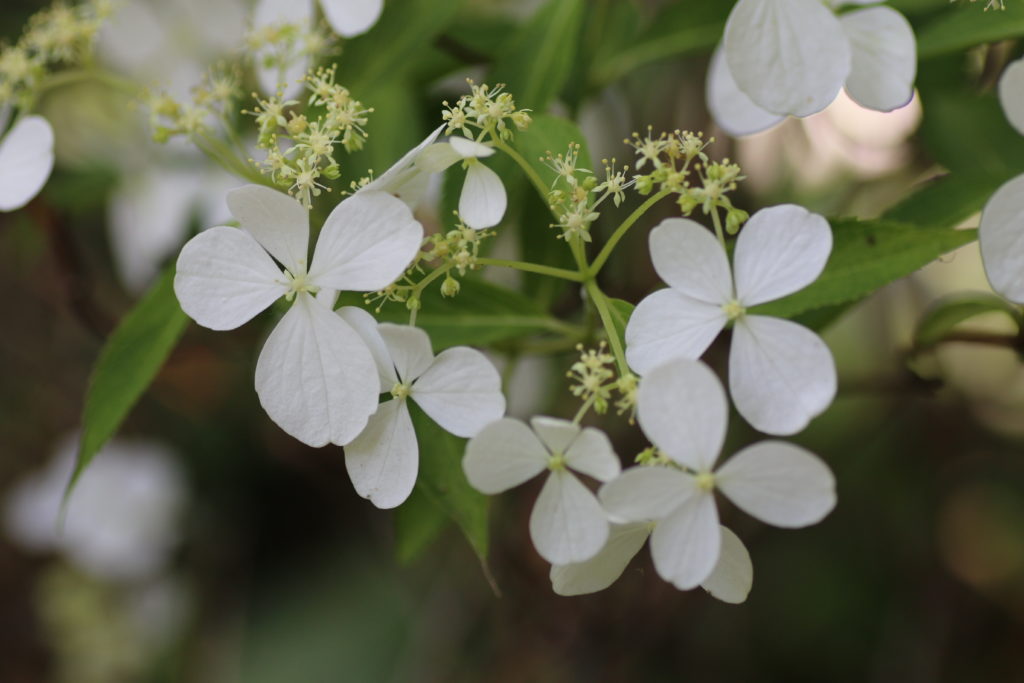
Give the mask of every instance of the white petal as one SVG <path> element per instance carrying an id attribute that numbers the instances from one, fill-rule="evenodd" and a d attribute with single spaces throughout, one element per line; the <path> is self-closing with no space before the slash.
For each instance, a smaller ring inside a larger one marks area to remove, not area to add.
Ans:
<path id="1" fill-rule="evenodd" d="M 1008 120 L 1018 132 L 1024 135 L 1024 59 L 1018 59 L 1009 65 L 1004 71 L 999 81 L 998 88 L 998 95 L 1006 116 Z"/>
<path id="2" fill-rule="evenodd" d="M 377 291 L 396 281 L 418 252 L 423 236 L 423 229 L 403 202 L 384 192 L 366 192 L 353 195 L 340 203 L 329 216 L 318 239 L 309 276 L 318 286 L 327 286 L 343 291 Z"/>
<path id="3" fill-rule="evenodd" d="M 599 500 L 612 521 L 623 523 L 660 520 L 666 517 L 690 498 L 697 490 L 692 476 L 678 470 L 655 466 L 637 466 L 626 470 L 615 479 L 602 486 L 599 491 Z"/>
<path id="4" fill-rule="evenodd" d="M 842 14 L 840 21 L 849 39 L 852 50 L 852 70 L 846 81 L 846 89 L 852 99 L 864 107 L 885 112 L 899 108 L 909 103 L 913 96 L 917 65 L 915 36 L 911 25 L 901 13 L 889 7 L 879 6 Z"/>
<path id="5" fill-rule="evenodd" d="M 532 510 L 529 524 L 531 537 L 538 552 L 545 560 L 553 564 L 567 564 L 589 560 L 599 552 L 607 540 L 609 533 L 609 524 L 604 512 L 593 493 L 568 471 L 551 471 Z"/>
<path id="6" fill-rule="evenodd" d="M 419 157 L 427 148 L 433 144 L 446 125 L 442 124 L 431 133 L 418 145 L 409 151 L 386 171 L 358 191 L 363 192 L 382 191 L 396 196 L 414 209 L 421 198 L 409 196 L 403 191 L 417 184 L 415 179 L 424 176 L 424 169 L 419 168 L 417 162 Z"/>
<path id="7" fill-rule="evenodd" d="M 849 43 L 837 18 L 818 0 L 740 0 L 733 9 L 727 21 L 723 40 L 729 68 L 738 86 L 757 105 L 770 112 L 782 115 L 806 116 L 822 110 L 835 98 L 851 70 L 851 55 Z"/>
<path id="8" fill-rule="evenodd" d="M 595 593 L 608 587 L 621 576 L 632 558 L 638 553 L 650 534 L 650 524 L 642 522 L 622 525 L 612 525 L 607 542 L 598 554 L 585 562 L 561 565 L 553 565 L 550 571 L 550 579 L 555 593 L 564 596 L 571 596 Z"/>
<path id="9" fill-rule="evenodd" d="M 725 326 L 728 318 L 722 307 L 691 298 L 672 289 L 662 289 L 648 296 L 637 305 L 627 325 L 625 335 L 627 361 L 632 369 L 642 376 L 658 365 L 675 358 L 696 359 L 700 357 Z"/>
<path id="10" fill-rule="evenodd" d="M 564 454 L 580 432 L 580 427 L 571 421 L 544 416 L 531 417 L 530 423 L 540 440 L 551 454 Z"/>
<path id="11" fill-rule="evenodd" d="M 736 84 L 728 67 L 721 43 L 716 49 L 710 61 L 706 87 L 706 98 L 708 107 L 716 124 L 731 136 L 750 135 L 770 128 L 783 121 L 785 117 L 767 111 L 757 106 Z"/>
<path id="12" fill-rule="evenodd" d="M 440 353 L 413 386 L 411 396 L 427 415 L 448 432 L 463 438 L 475 436 L 483 427 L 504 415 L 506 402 L 501 390 L 501 377 L 492 363 L 479 351 L 466 347 L 452 347 Z"/>
<path id="13" fill-rule="evenodd" d="M 480 492 L 491 495 L 505 491 L 527 481 L 546 469 L 548 454 L 534 432 L 521 421 L 510 418 L 503 418 L 486 426 L 468 442 L 462 465 L 469 483 Z"/>
<path id="14" fill-rule="evenodd" d="M 1024 303 L 1024 174 L 1004 184 L 988 201 L 983 211 L 979 231 L 979 240 L 986 273 L 993 290 L 1018 303 Z"/>
<path id="15" fill-rule="evenodd" d="M 283 430 L 307 445 L 318 447 L 331 443 L 345 445 L 354 439 L 366 426 L 369 416 L 376 411 L 380 389 L 378 374 L 372 355 L 358 334 L 341 318 L 307 294 L 300 294 L 293 305 L 270 334 L 258 359 L 255 375 L 255 384 L 261 403 L 268 414 Z"/>
<path id="16" fill-rule="evenodd" d="M 831 471 L 821 459 L 803 448 L 782 441 L 765 441 L 745 448 L 728 460 L 716 473 L 716 486 L 737 506 L 762 521 L 779 527 L 794 528 L 807 526 L 821 521 L 834 507 L 836 502 L 835 481 Z"/>
<path id="17" fill-rule="evenodd" d="M 499 176 L 480 162 L 471 162 L 468 168 L 459 203 L 459 212 L 466 225 L 477 230 L 493 227 L 499 223 L 504 215 L 507 205 L 506 191 Z"/>
<path id="18" fill-rule="evenodd" d="M 681 590 L 689 590 L 699 585 L 708 578 L 716 564 L 720 553 L 721 536 L 714 498 L 711 493 L 702 491 L 692 496 L 664 520 L 658 523 L 651 537 L 651 550 L 656 570 L 661 577 Z"/>
<path id="19" fill-rule="evenodd" d="M 288 291 L 284 276 L 264 249 L 248 233 L 234 228 L 219 226 L 200 233 L 187 242 L 178 257 L 174 282 L 174 289 L 183 310 L 200 325 L 216 330 L 229 330 L 240 326 L 268 307 Z"/>
<path id="20" fill-rule="evenodd" d="M 0 211 L 11 211 L 21 208 L 37 195 L 45 184 L 52 170 L 54 161 L 54 135 L 52 127 L 42 116 L 26 116 L 16 123 L 0 143 Z"/>
<path id="21" fill-rule="evenodd" d="M 412 491 L 416 481 L 418 470 L 418 444 L 406 400 L 390 400 L 380 405 L 376 413 L 370 417 L 366 427 L 360 435 L 345 447 L 345 465 L 356 492 L 379 508 L 388 509 L 396 507 L 406 500 Z"/>
<path id="22" fill-rule="evenodd" d="M 609 439 L 605 433 L 595 428 L 587 427 L 579 434 L 565 453 L 567 465 L 574 470 L 603 482 L 608 482 L 618 476 L 621 470 L 621 465 Z"/>
<path id="23" fill-rule="evenodd" d="M 753 427 L 767 434 L 786 435 L 797 433 L 831 404 L 836 392 L 836 371 L 831 352 L 818 335 L 797 323 L 776 318 L 748 315 L 735 324 L 730 354 L 729 381 L 733 401 L 738 411 Z"/>
<path id="24" fill-rule="evenodd" d="M 463 159 L 476 158 L 485 158 L 491 156 L 495 153 L 494 147 L 459 136 L 451 136 L 448 141 L 454 151 Z"/>
<path id="25" fill-rule="evenodd" d="M 232 215 L 239 221 L 241 228 L 248 232 L 273 256 L 293 274 L 305 274 L 308 268 L 309 219 L 307 210 L 298 202 L 284 193 L 260 185 L 246 185 L 227 193 L 227 203 Z"/>
<path id="26" fill-rule="evenodd" d="M 333 30 L 339 35 L 347 38 L 359 35 L 366 32 L 379 20 L 383 7 L 383 0 L 320 0 L 320 5 L 327 20 Z"/>
<path id="27" fill-rule="evenodd" d="M 753 576 L 753 567 L 749 553 L 739 538 L 730 530 L 720 525 L 721 537 L 721 546 L 719 558 L 711 574 L 700 586 L 717 599 L 730 604 L 739 604 L 745 602 L 752 586 Z"/>
<path id="28" fill-rule="evenodd" d="M 373 357 L 377 367 L 382 391 L 387 392 L 399 381 L 390 352 L 378 328 L 378 324 L 371 314 L 360 308 L 353 306 L 347 306 L 339 309 L 335 312 L 350 325 L 362 339 Z M 323 292 L 329 290 L 321 290 L 317 300 Z"/>
<path id="29" fill-rule="evenodd" d="M 827 263 L 832 247 L 832 232 L 826 218 L 795 205 L 781 205 L 757 211 L 742 229 L 735 248 L 733 265 L 737 297 L 744 306 L 751 306 L 773 300 L 800 290 L 818 278 Z"/>
<path id="30" fill-rule="evenodd" d="M 641 379 L 637 393 L 637 418 L 643 432 L 653 444 L 678 463 L 701 472 L 710 470 L 718 456 L 724 442 L 728 417 L 728 404 L 724 389 L 715 374 L 700 361 L 677 359 L 656 367 Z"/>
<path id="31" fill-rule="evenodd" d="M 430 145 L 424 149 L 417 157 L 415 161 L 416 168 L 429 173 L 438 173 L 443 171 L 455 164 L 462 161 L 463 157 L 457 153 L 450 143 L 445 142 Z"/>
<path id="32" fill-rule="evenodd" d="M 701 225 L 689 219 L 672 218 L 664 220 L 650 232 L 649 245 L 653 265 L 661 279 L 674 289 L 692 298 L 719 306 L 733 298 L 733 285 L 729 266 L 724 249 L 712 233 Z"/>
<path id="33" fill-rule="evenodd" d="M 306 32 L 313 26 L 313 0 L 257 0 L 254 12 L 253 26 L 255 30 L 273 26 L 293 25 Z M 277 67 L 269 68 L 262 65 L 263 50 L 255 55 L 257 65 L 257 74 L 261 91 L 267 94 L 274 94 L 282 87 L 285 98 L 295 96 L 302 88 L 301 78 L 305 75 L 310 59 L 304 56 L 287 65 L 283 70 Z"/>
<path id="34" fill-rule="evenodd" d="M 387 323 L 381 323 L 377 328 L 387 347 L 393 365 L 401 382 L 409 383 L 421 376 L 430 365 L 434 359 L 431 343 L 428 335 L 422 329 L 412 326 Z M 382 387 L 387 391 L 392 387 Z"/>

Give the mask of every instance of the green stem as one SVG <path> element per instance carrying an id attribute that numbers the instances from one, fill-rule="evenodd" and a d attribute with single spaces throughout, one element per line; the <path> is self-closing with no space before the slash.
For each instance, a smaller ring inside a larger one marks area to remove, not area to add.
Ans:
<path id="1" fill-rule="evenodd" d="M 580 407 L 573 419 L 573 424 L 578 425 L 582 419 L 593 405 L 597 397 L 592 395 Z"/>
<path id="2" fill-rule="evenodd" d="M 492 134 L 492 140 L 496 147 L 511 157 L 521 168 L 530 180 L 547 206 L 548 201 L 549 188 L 540 177 L 535 168 L 528 162 L 513 148 L 502 140 L 497 134 Z"/>
<path id="3" fill-rule="evenodd" d="M 489 258 L 477 258 L 476 262 L 481 265 L 488 265 L 512 268 L 518 270 L 540 274 L 576 282 L 582 282 L 584 278 L 580 273 L 566 269 L 559 268 L 526 262 Z"/>
<path id="4" fill-rule="evenodd" d="M 596 276 L 611 255 L 618 243 L 635 223 L 656 203 L 672 192 L 664 190 L 649 197 L 621 223 L 598 254 L 590 268 L 590 276 Z"/>
<path id="5" fill-rule="evenodd" d="M 624 376 L 630 373 L 622 344 L 614 325 L 609 304 L 607 297 L 594 279 L 589 279 L 586 283 L 586 288 L 589 296 L 599 314 L 618 367 L 620 376 Z"/>
<path id="6" fill-rule="evenodd" d="M 717 206 L 713 206 L 711 213 L 712 219 L 717 237 L 724 250 L 726 247 L 724 232 L 720 220 Z"/>
<path id="7" fill-rule="evenodd" d="M 78 83 L 92 81 L 98 82 L 120 91 L 133 97 L 142 97 L 146 89 L 129 80 L 106 71 L 94 69 L 75 69 L 57 73 L 48 77 L 41 82 L 38 89 L 40 93 L 49 90 Z"/>
<path id="8" fill-rule="evenodd" d="M 198 133 L 191 138 L 196 146 L 205 154 L 229 172 L 241 178 L 257 184 L 274 187 L 267 178 L 259 173 L 236 155 L 229 146 L 217 139 L 206 134 Z"/>

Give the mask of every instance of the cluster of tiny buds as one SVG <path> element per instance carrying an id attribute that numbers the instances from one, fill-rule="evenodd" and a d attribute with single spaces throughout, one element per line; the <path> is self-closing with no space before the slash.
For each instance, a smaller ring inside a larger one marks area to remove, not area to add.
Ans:
<path id="1" fill-rule="evenodd" d="M 587 349 L 581 344 L 576 345 L 576 350 L 580 353 L 579 360 L 573 363 L 566 375 L 571 380 L 570 391 L 574 396 L 582 400 L 585 406 L 592 406 L 596 413 L 603 415 L 607 412 L 614 392 L 618 396 L 613 403 L 618 415 L 628 414 L 629 423 L 633 424 L 635 420 L 636 394 L 638 385 L 638 378 L 629 372 L 616 379 L 614 367 L 615 359 L 607 350 L 607 344 L 602 341 L 596 349 Z"/>
<path id="2" fill-rule="evenodd" d="M 235 103 L 241 94 L 241 72 L 237 65 L 217 64 L 205 73 L 200 84 L 192 89 L 190 102 L 180 103 L 165 92 L 148 93 L 146 103 L 150 113 L 150 119 L 154 140 L 163 144 L 176 135 L 194 136 L 206 132 L 214 120 L 218 119 L 225 125 L 230 125 L 229 117 L 233 114 Z"/>
<path id="3" fill-rule="evenodd" d="M 655 446 L 651 446 L 638 453 L 634 460 L 637 465 L 644 466 L 674 466 L 673 461 Z"/>
<path id="4" fill-rule="evenodd" d="M 113 11 L 112 0 L 90 0 L 75 5 L 59 2 L 35 14 L 29 19 L 27 27 L 17 43 L 0 47 L 0 102 L 23 101 L 31 98 L 34 89 L 50 68 L 59 64 L 74 64 L 86 59 L 91 53 L 95 37 L 102 23 Z"/>
<path id="5" fill-rule="evenodd" d="M 520 131 L 525 130 L 531 122 L 529 110 L 516 108 L 515 100 L 510 93 L 504 91 L 504 84 L 499 84 L 493 88 L 486 84 L 476 85 L 472 80 L 466 79 L 472 93 L 462 96 L 453 106 L 447 101 L 442 102 L 445 109 L 442 113 L 442 118 L 447 124 L 446 135 L 458 132 L 469 138 L 476 139 L 481 132 L 490 132 L 505 141 L 513 137 L 513 127 Z"/>
<path id="6" fill-rule="evenodd" d="M 333 34 L 321 25 L 312 26 L 282 22 L 253 28 L 244 36 L 248 53 L 255 55 L 261 68 L 276 71 L 279 75 L 278 81 L 284 80 L 283 75 L 287 73 L 291 67 L 302 62 L 308 58 L 319 59 L 330 53 L 333 47 Z"/>
<path id="7" fill-rule="evenodd" d="M 599 183 L 590 170 L 578 167 L 581 147 L 578 143 L 570 143 L 566 153 L 554 155 L 550 151 L 540 160 L 555 173 L 547 201 L 558 221 L 551 226 L 561 229 L 559 238 L 567 240 L 579 239 L 585 242 L 591 241 L 590 226 L 601 215 L 596 210 L 609 196 L 617 207 L 624 199 L 624 191 L 634 182 L 627 179 L 624 170 L 616 170 L 614 158 L 610 163 L 604 159 L 605 180 Z"/>

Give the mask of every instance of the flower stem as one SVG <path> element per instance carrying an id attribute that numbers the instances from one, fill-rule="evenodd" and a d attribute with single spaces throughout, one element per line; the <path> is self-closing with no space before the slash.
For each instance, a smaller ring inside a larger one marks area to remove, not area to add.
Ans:
<path id="1" fill-rule="evenodd" d="M 718 207 L 713 205 L 711 213 L 712 219 L 717 237 L 723 249 L 726 249 L 726 245 L 724 233 L 718 213 Z"/>
<path id="2" fill-rule="evenodd" d="M 669 191 L 663 190 L 651 196 L 638 207 L 618 226 L 593 262 L 590 268 L 590 275 L 595 277 L 607 261 L 618 243 L 635 223 L 656 203 L 671 193 Z"/>
<path id="3" fill-rule="evenodd" d="M 582 419 L 593 405 L 597 396 L 591 395 L 580 407 L 573 419 L 573 424 L 578 425 Z"/>
<path id="4" fill-rule="evenodd" d="M 624 376 L 630 372 L 625 356 L 624 349 L 614 324 L 608 299 L 595 280 L 589 278 L 586 282 L 586 290 L 598 313 L 607 336 L 619 370 L 620 376 Z"/>
<path id="5" fill-rule="evenodd" d="M 548 202 L 549 188 L 540 177 L 535 168 L 513 148 L 505 142 L 497 135 L 493 133 L 492 140 L 496 147 L 511 157 L 520 167 L 527 176 L 536 189 L 546 206 Z"/>
<path id="6" fill-rule="evenodd" d="M 518 270 L 540 274 L 576 282 L 582 282 L 584 278 L 579 272 L 533 263 L 481 257 L 476 259 L 477 264 L 488 265 L 512 268 Z"/>

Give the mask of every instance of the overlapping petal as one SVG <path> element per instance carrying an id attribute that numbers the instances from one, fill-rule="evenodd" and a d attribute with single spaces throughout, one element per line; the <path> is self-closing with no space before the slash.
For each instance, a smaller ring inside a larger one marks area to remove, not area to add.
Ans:
<path id="1" fill-rule="evenodd" d="M 566 463 L 571 469 L 603 482 L 610 481 L 620 473 L 621 465 L 609 439 L 605 433 L 595 428 L 587 427 L 582 430 L 565 452 Z"/>
<path id="2" fill-rule="evenodd" d="M 459 202 L 459 212 L 466 225 L 477 230 L 493 227 L 501 221 L 507 207 L 507 195 L 500 177 L 492 170 L 479 161 L 471 161 L 468 167 Z"/>
<path id="3" fill-rule="evenodd" d="M 434 359 L 431 343 L 428 334 L 421 329 L 413 326 L 383 323 L 378 326 L 378 330 L 386 345 L 394 368 L 400 381 L 407 383 L 411 382 L 421 376 L 430 365 Z M 382 387 L 387 391 L 392 387 Z"/>
<path id="4" fill-rule="evenodd" d="M 752 587 L 753 567 L 749 553 L 739 538 L 730 530 L 720 525 L 721 537 L 721 546 L 718 560 L 709 577 L 701 583 L 701 587 L 718 600 L 733 604 L 739 604 L 745 601 Z"/>
<path id="5" fill-rule="evenodd" d="M 845 85 L 850 97 L 862 106 L 879 111 L 891 111 L 909 103 L 913 96 L 917 65 L 916 57 L 917 47 L 912 26 L 901 13 L 889 7 L 877 6 L 846 13 L 839 18 L 852 47 L 852 68 Z"/>
<path id="6" fill-rule="evenodd" d="M 493 364 L 480 352 L 466 347 L 454 347 L 441 352 L 413 385 L 411 396 L 427 415 L 448 432 L 464 438 L 473 437 L 486 425 L 502 417 L 505 411 L 505 399 L 501 391 L 501 378 Z"/>
<path id="7" fill-rule="evenodd" d="M 692 298 L 715 305 L 721 305 L 733 298 L 733 285 L 730 268 L 724 249 L 714 236 L 704 227 L 689 219 L 672 218 L 664 220 L 650 232 L 649 247 L 654 268 L 663 281 L 675 290 Z"/>
<path id="8" fill-rule="evenodd" d="M 345 464 L 354 487 L 359 495 L 369 500 L 378 508 L 387 509 L 396 507 L 406 500 L 413 490 L 417 478 L 419 457 L 417 439 L 406 400 L 390 400 L 380 405 L 375 414 L 371 416 L 364 431 L 354 440 L 345 447 Z"/>
<path id="9" fill-rule="evenodd" d="M 227 195 L 227 203 L 232 215 L 238 220 L 241 228 L 249 233 L 276 259 L 295 275 L 305 273 L 308 269 L 309 222 L 308 211 L 298 202 L 282 192 L 263 186 L 250 184 L 230 191 Z"/>
<path id="10" fill-rule="evenodd" d="M 581 483 L 577 477 L 567 470 L 555 470 L 550 473 L 533 508 L 529 524 L 531 537 L 538 552 L 544 559 L 553 564 L 566 564 L 585 561 L 595 556 L 606 543 L 609 533 L 609 524 L 604 512 L 593 493 Z"/>
<path id="11" fill-rule="evenodd" d="M 526 424 L 511 418 L 503 418 L 488 425 L 468 442 L 462 465 L 469 482 L 474 488 L 486 494 L 497 494 L 526 482 L 546 469 L 549 454 L 534 432 Z"/>
<path id="12" fill-rule="evenodd" d="M 360 193 L 381 191 L 394 195 L 414 210 L 422 200 L 426 191 L 430 171 L 422 168 L 418 162 L 426 149 L 431 148 L 446 125 L 442 124 L 428 135 L 421 143 L 409 151 L 386 171 L 358 191 Z"/>
<path id="13" fill-rule="evenodd" d="M 327 20 L 331 27 L 338 35 L 348 38 L 363 34 L 376 24 L 383 10 L 383 0 L 320 0 L 320 5 Z"/>
<path id="14" fill-rule="evenodd" d="M 716 124 L 731 136 L 745 136 L 766 130 L 783 121 L 785 117 L 765 110 L 754 103 L 737 85 L 729 69 L 722 46 L 718 45 L 710 61 L 706 87 L 706 99 L 709 110 Z"/>
<path id="15" fill-rule="evenodd" d="M 1004 111 L 1007 118 L 1017 131 L 1024 135 L 1024 59 L 1019 59 L 1006 67 L 999 81 L 998 88 L 998 95 Z"/>
<path id="16" fill-rule="evenodd" d="M 382 392 L 388 391 L 399 381 L 391 355 L 390 351 L 380 332 L 376 319 L 368 312 L 363 309 L 353 306 L 347 306 L 339 309 L 335 312 L 341 317 L 356 331 L 366 344 L 377 366 Z"/>
<path id="17" fill-rule="evenodd" d="M 559 453 L 564 454 L 581 431 L 579 425 L 566 420 L 544 416 L 536 416 L 531 419 L 530 423 L 540 440 L 551 454 Z"/>
<path id="18" fill-rule="evenodd" d="M 595 593 L 608 587 L 622 575 L 631 560 L 639 551 L 651 533 L 651 524 L 644 522 L 627 524 L 612 524 L 607 542 L 597 555 L 584 562 L 551 566 L 550 578 L 554 592 L 560 595 L 571 596 Z"/>
<path id="19" fill-rule="evenodd" d="M 711 304 L 695 299 L 671 289 L 665 289 L 653 293 L 641 301 L 633 311 L 625 331 L 626 357 L 631 368 L 640 375 L 645 374 L 658 365 L 675 358 L 699 358 L 726 325 L 728 318 L 721 305 Z"/>
<path id="20" fill-rule="evenodd" d="M 52 170 L 54 161 L 54 135 L 52 127 L 42 116 L 25 116 L 15 124 L 0 143 L 0 211 L 12 211 L 22 207 L 38 194 L 48 179 Z"/>
<path id="21" fill-rule="evenodd" d="M 613 521 L 621 523 L 657 521 L 666 517 L 697 491 L 692 475 L 664 467 L 651 467 L 643 466 L 628 469 L 611 481 L 600 487 L 599 497 L 603 507 Z"/>
<path id="22" fill-rule="evenodd" d="M 656 526 L 651 538 L 651 550 L 655 568 L 661 577 L 681 590 L 689 590 L 699 585 L 707 579 L 717 563 L 721 545 L 721 536 L 714 498 L 711 493 L 702 491 L 693 495 Z"/>
<path id="23" fill-rule="evenodd" d="M 1024 303 L 1024 174 L 1004 184 L 988 201 L 983 211 L 979 231 L 979 241 L 986 274 L 993 289 L 1014 302 Z"/>

